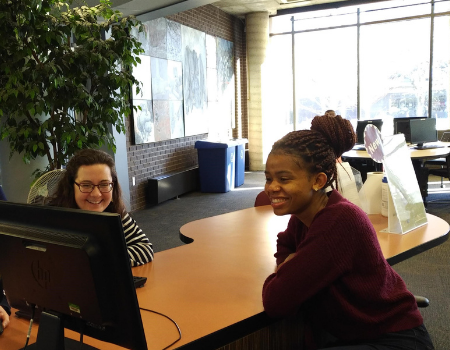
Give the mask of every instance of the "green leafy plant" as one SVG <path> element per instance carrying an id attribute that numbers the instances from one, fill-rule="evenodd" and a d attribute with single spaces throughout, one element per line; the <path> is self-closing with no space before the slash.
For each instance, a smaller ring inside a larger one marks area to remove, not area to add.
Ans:
<path id="1" fill-rule="evenodd" d="M 71 3 L 53 0 L 0 0 L 0 85 L 0 116 L 2 120 L 0 128 L 1 139 L 8 139 L 12 157 L 15 152 L 22 154 L 25 164 L 38 157 L 47 157 L 49 164 L 46 169 L 35 169 L 36 178 L 47 171 L 59 168 L 80 148 L 97 148 L 105 144 L 115 152 L 115 143 L 111 126 L 119 132 L 125 132 L 123 117 L 131 114 L 130 94 L 132 85 L 136 87 L 136 94 L 140 91 L 140 82 L 131 75 L 131 68 L 141 62 L 137 56 L 144 51 L 137 39 L 130 35 L 133 26 L 142 31 L 142 24 L 132 16 L 123 17 L 120 12 L 112 10 L 110 0 L 100 0 L 100 4 L 92 7 L 86 6 L 70 7 Z"/>

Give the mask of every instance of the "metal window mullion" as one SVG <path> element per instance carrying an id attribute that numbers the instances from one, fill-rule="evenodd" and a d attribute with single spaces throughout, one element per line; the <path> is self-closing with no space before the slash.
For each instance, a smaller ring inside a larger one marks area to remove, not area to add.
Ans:
<path id="1" fill-rule="evenodd" d="M 357 120 L 360 120 L 360 109 L 361 111 L 360 102 L 360 10 L 358 7 L 357 12 L 357 62 Z"/>
<path id="2" fill-rule="evenodd" d="M 294 16 L 291 17 L 292 25 L 292 29 L 291 33 L 292 37 L 292 64 L 293 84 L 293 127 L 294 131 L 297 130 L 296 116 L 296 78 L 295 49 L 295 44 L 294 23 Z"/>
<path id="3" fill-rule="evenodd" d="M 428 100 L 429 98 L 428 105 L 428 117 L 431 118 L 432 116 L 432 100 L 433 96 L 432 87 L 433 59 L 434 37 L 434 0 L 432 0 L 431 3 L 431 11 L 430 32 L 430 52 L 429 73 L 429 90 L 428 95 L 429 93 Z"/>

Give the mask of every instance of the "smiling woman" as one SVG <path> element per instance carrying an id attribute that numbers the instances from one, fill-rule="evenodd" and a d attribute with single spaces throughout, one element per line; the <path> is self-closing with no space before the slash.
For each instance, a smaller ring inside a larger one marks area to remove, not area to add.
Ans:
<path id="1" fill-rule="evenodd" d="M 66 167 L 66 171 L 59 182 L 55 193 L 49 201 L 49 205 L 100 212 L 106 212 L 117 213 L 121 215 L 128 252 L 132 266 L 141 265 L 152 261 L 154 255 L 152 245 L 146 236 L 126 211 L 122 198 L 121 189 L 119 184 L 114 162 L 112 157 L 105 152 L 93 149 L 83 149 L 74 155 L 69 161 Z"/>
<path id="2" fill-rule="evenodd" d="M 300 308 L 306 313 L 305 319 L 311 322 L 313 329 L 322 329 L 328 342 L 316 344 L 312 347 L 340 350 L 351 349 L 413 349 L 429 350 L 433 347 L 414 298 L 399 275 L 393 270 L 384 258 L 374 229 L 366 214 L 357 206 L 345 199 L 334 189 L 327 192 L 329 185 L 332 189 L 337 182 L 336 159 L 344 152 L 352 148 L 355 142 L 355 135 L 351 123 L 340 117 L 321 116 L 313 119 L 311 129 L 291 132 L 275 143 L 266 163 L 266 192 L 276 215 L 292 215 L 286 230 L 278 234 L 275 272 L 266 279 L 263 288 L 263 302 L 265 310 L 271 317 L 284 317 L 296 314 Z"/>

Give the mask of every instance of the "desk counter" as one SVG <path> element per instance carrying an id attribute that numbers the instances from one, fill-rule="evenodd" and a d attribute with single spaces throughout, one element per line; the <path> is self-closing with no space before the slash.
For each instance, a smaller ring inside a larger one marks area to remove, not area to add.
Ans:
<path id="1" fill-rule="evenodd" d="M 177 322 L 182 332 L 182 339 L 170 348 L 195 349 L 216 349 L 269 325 L 273 322 L 263 312 L 261 292 L 263 283 L 267 276 L 274 271 L 275 261 L 276 237 L 278 233 L 286 228 L 289 216 L 278 217 L 274 215 L 270 205 L 238 211 L 191 222 L 180 228 L 180 235 L 183 241 L 191 241 L 191 244 L 156 253 L 154 262 L 133 269 L 133 275 L 147 276 L 148 280 L 144 287 L 136 290 L 140 307 L 150 309 L 169 316 Z M 447 239 L 449 228 L 448 222 L 427 213 L 429 223 L 404 235 L 378 232 L 378 237 L 384 254 L 391 264 L 398 262 L 441 243 Z M 178 338 L 177 328 L 168 320 L 162 316 L 142 310 L 141 313 L 149 349 L 163 349 Z M 0 348 L 8 350 L 18 349 L 24 345 L 29 322 L 11 317 L 11 324 L 0 339 Z M 369 215 L 377 232 L 387 227 L 387 219 L 379 215 Z M 85 342 L 101 349 L 121 349 L 116 346 L 85 337 Z M 66 336 L 77 339 L 78 334 L 66 330 Z M 35 341 L 37 330 L 35 325 L 30 343 Z M 230 349 L 240 347 L 226 347 Z"/>
<path id="2" fill-rule="evenodd" d="M 409 148 L 411 159 L 433 159 L 438 158 L 445 157 L 450 154 L 450 147 L 441 147 L 443 148 L 428 149 L 420 150 L 412 148 Z M 346 152 L 342 156 L 343 158 L 358 159 L 372 159 L 366 150 L 351 150 Z"/>

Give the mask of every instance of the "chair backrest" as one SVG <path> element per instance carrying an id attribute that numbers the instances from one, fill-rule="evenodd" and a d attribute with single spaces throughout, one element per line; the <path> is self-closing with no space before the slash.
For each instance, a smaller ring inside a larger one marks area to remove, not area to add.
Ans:
<path id="1" fill-rule="evenodd" d="M 445 158 L 445 162 L 439 161 L 440 159 L 436 162 L 435 163 L 431 162 L 429 163 L 439 165 L 442 167 L 440 168 L 429 168 L 427 172 L 431 175 L 439 176 L 441 177 L 450 179 L 450 155 L 449 155 Z"/>
<path id="2" fill-rule="evenodd" d="M 261 191 L 257 196 L 255 200 L 255 204 L 254 205 L 255 207 L 259 206 L 270 205 L 271 203 L 271 202 L 268 196 L 265 192 L 266 191 Z"/>
<path id="3" fill-rule="evenodd" d="M 440 141 L 445 142 L 450 142 L 450 132 L 444 132 L 441 137 Z"/>
<path id="4" fill-rule="evenodd" d="M 31 188 L 27 199 L 27 203 L 32 204 L 40 203 L 45 201 L 45 199 L 53 195 L 57 187 L 59 181 L 65 171 L 64 169 L 57 169 L 48 172 L 44 174 L 33 184 Z"/>

